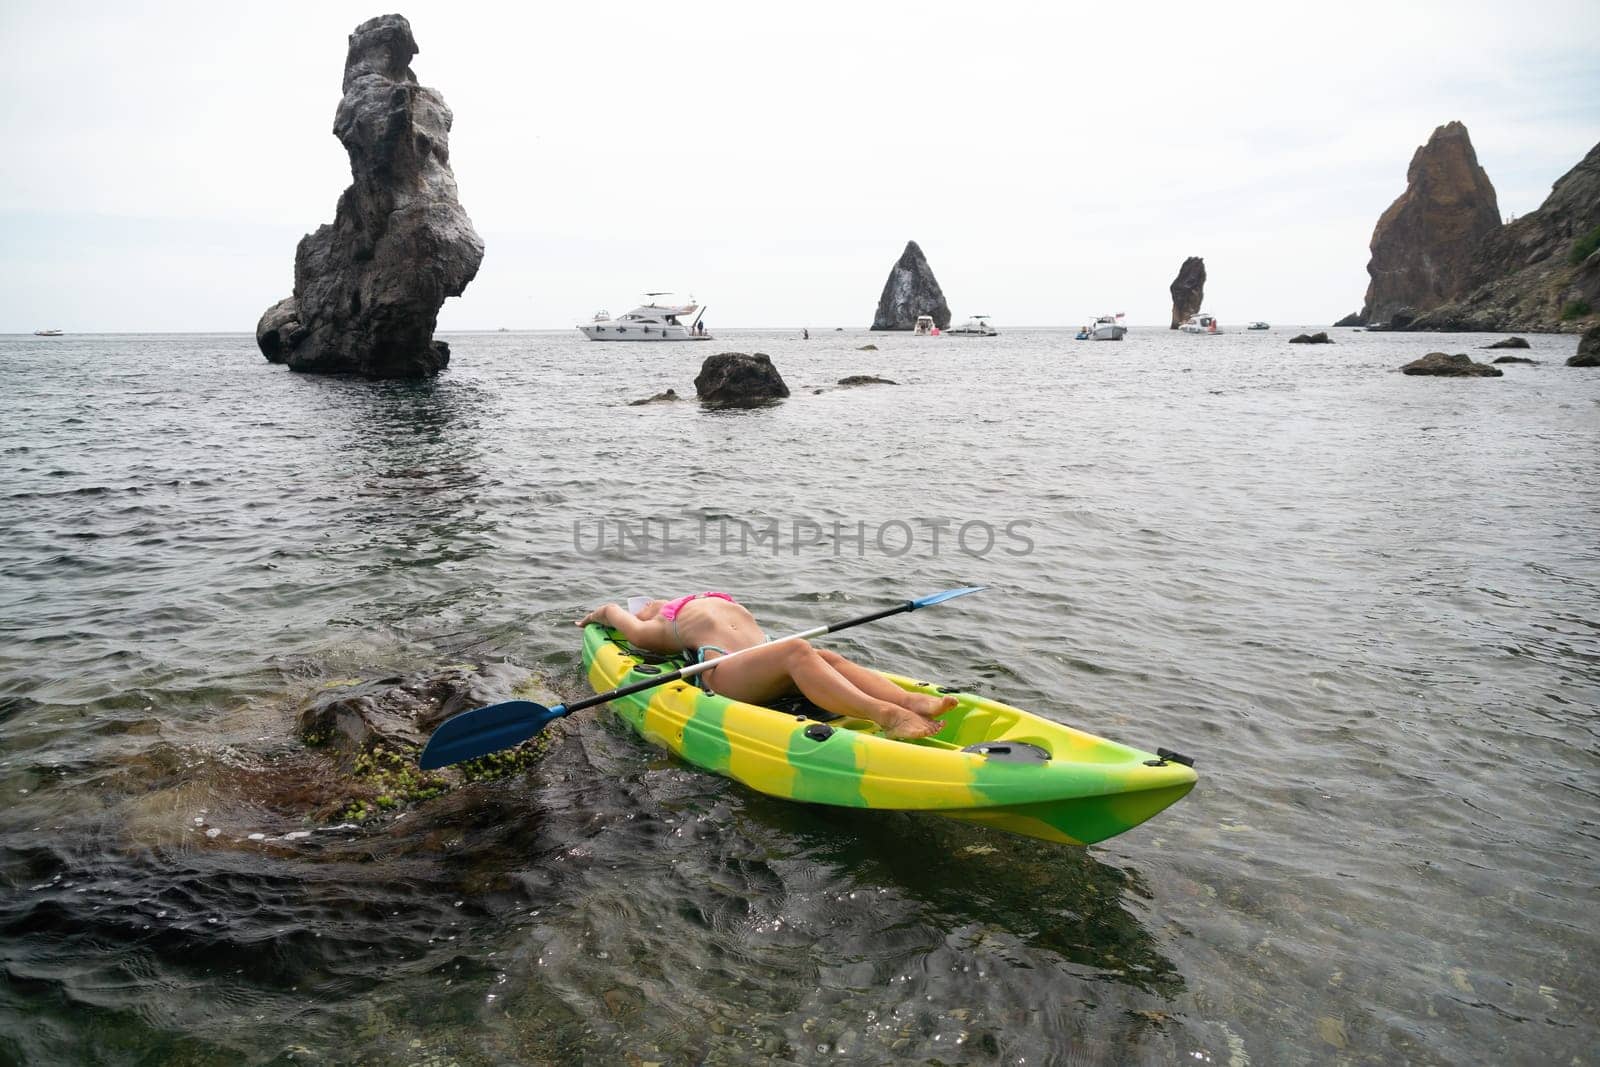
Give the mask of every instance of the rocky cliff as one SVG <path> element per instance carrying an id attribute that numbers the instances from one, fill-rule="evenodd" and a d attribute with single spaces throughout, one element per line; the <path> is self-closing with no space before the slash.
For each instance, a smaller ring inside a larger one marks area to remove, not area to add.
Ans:
<path id="1" fill-rule="evenodd" d="M 1473 250 L 1478 241 L 1501 226 L 1495 190 L 1478 162 L 1466 128 L 1458 121 L 1438 127 L 1426 143 L 1415 151 L 1407 173 L 1407 188 L 1379 218 L 1370 243 L 1369 285 L 1361 318 L 1368 323 L 1389 324 L 1399 312 L 1409 317 L 1436 308 L 1462 295 L 1467 289 Z"/>
<path id="2" fill-rule="evenodd" d="M 1580 331 L 1600 320 L 1600 145 L 1594 146 L 1580 163 L 1558 180 L 1540 208 L 1486 234 L 1473 248 L 1466 284 L 1460 298 L 1421 315 L 1408 328 L 1466 331 Z"/>
<path id="3" fill-rule="evenodd" d="M 1188 257 L 1183 263 L 1177 276 L 1169 288 L 1173 300 L 1171 329 L 1178 329 L 1180 325 L 1201 311 L 1206 273 L 1202 257 Z"/>
<path id="4" fill-rule="evenodd" d="M 269 308 L 258 327 L 258 342 L 265 357 L 299 371 L 360 374 L 374 378 L 415 378 L 434 374 L 449 362 L 448 346 L 432 339 L 438 312 L 446 297 L 459 296 L 477 273 L 485 248 L 459 201 L 447 150 L 452 114 L 438 91 L 418 85 L 408 63 L 418 51 L 406 18 L 387 14 L 360 24 L 349 38 L 342 97 L 332 129 L 349 154 L 353 183 L 339 199 L 334 221 L 302 239 L 296 251 L 294 296 Z"/>
<path id="5" fill-rule="evenodd" d="M 914 240 L 908 242 L 903 253 L 890 272 L 883 289 L 871 330 L 912 330 L 918 315 L 929 314 L 941 331 L 949 326 L 951 313 L 941 289 L 918 244 Z"/>

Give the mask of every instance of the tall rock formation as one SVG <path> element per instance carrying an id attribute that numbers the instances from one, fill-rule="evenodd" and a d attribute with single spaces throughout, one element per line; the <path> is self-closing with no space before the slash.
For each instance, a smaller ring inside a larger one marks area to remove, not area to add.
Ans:
<path id="1" fill-rule="evenodd" d="M 1202 308 L 1204 287 L 1206 276 L 1203 258 L 1191 256 L 1185 259 L 1176 278 L 1169 288 L 1173 303 L 1171 329 L 1177 329 L 1186 321 L 1200 312 Z"/>
<path id="2" fill-rule="evenodd" d="M 908 242 L 903 253 L 892 269 L 886 281 L 871 330 L 912 330 L 919 315 L 930 314 L 939 330 L 947 329 L 951 320 L 951 313 L 941 289 L 918 244 L 914 240 Z"/>
<path id="3" fill-rule="evenodd" d="M 1460 299 L 1421 315 L 1410 328 L 1461 331 L 1581 331 L 1600 320 L 1600 145 L 1595 145 L 1573 169 L 1559 179 L 1540 208 L 1486 234 L 1473 248 L 1466 286 Z"/>
<path id="4" fill-rule="evenodd" d="M 445 298 L 460 295 L 477 273 L 485 248 L 460 203 L 447 151 L 452 114 L 438 91 L 418 85 L 408 63 L 418 51 L 406 18 L 387 14 L 360 24 L 350 36 L 340 102 L 332 129 L 349 154 L 353 183 L 339 199 L 334 221 L 302 239 L 296 251 L 294 296 L 269 308 L 258 325 L 258 343 L 267 359 L 300 371 L 361 374 L 373 378 L 412 378 L 430 376 L 449 363 L 448 345 L 432 339 L 438 312 Z"/>
<path id="5" fill-rule="evenodd" d="M 1371 278 L 1361 316 L 1366 323 L 1388 324 L 1402 311 L 1402 321 L 1455 299 L 1466 291 L 1474 245 L 1501 225 L 1495 190 L 1477 159 L 1465 126 L 1454 120 L 1436 129 L 1426 144 L 1417 149 L 1408 168 L 1406 191 L 1380 216 L 1371 239 L 1368 272 Z"/>

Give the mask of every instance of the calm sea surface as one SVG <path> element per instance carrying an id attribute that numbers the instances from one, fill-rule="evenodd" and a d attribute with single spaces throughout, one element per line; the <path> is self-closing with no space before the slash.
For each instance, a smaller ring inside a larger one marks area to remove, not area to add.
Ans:
<path id="1" fill-rule="evenodd" d="M 1336 346 L 1288 346 L 1289 328 L 1200 339 L 1146 327 L 1119 344 L 1073 342 L 1070 332 L 1014 330 L 992 340 L 790 331 L 727 333 L 713 345 L 592 345 L 573 332 L 454 335 L 451 370 L 422 386 L 316 379 L 269 366 L 242 335 L 0 337 L 0 1063 L 989 1063 L 1594 1063 L 1600 998 L 1600 373 L 1562 366 L 1576 339 L 1544 336 L 1501 380 L 1408 379 L 1394 369 L 1428 350 L 1473 352 L 1494 337 L 1336 333 Z M 604 599 L 722 587 L 739 594 L 777 634 L 967 582 L 990 592 L 839 636 L 832 646 L 877 665 L 962 684 L 1113 739 L 1197 756 L 1200 786 L 1153 822 L 1091 850 L 1052 846 L 928 817 L 820 809 L 773 800 L 665 756 L 602 710 L 581 715 L 535 768 L 362 827 L 307 823 L 285 814 L 299 782 L 326 773 L 292 735 L 296 704 L 331 681 L 507 658 L 542 672 L 562 696 L 585 695 L 574 617 Z M 627 406 L 670 386 L 688 395 L 701 358 L 722 350 L 769 352 L 795 395 L 764 411 L 710 414 L 691 403 Z M 897 386 L 834 387 L 857 372 L 894 378 Z"/>

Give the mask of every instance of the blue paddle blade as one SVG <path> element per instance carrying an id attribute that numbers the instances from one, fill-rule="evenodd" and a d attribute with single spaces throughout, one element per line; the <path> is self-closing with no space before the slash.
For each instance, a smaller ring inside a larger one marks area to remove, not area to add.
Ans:
<path id="1" fill-rule="evenodd" d="M 534 736 L 550 722 L 567 714 L 564 704 L 548 708 L 534 702 L 517 700 L 500 703 L 463 712 L 445 721 L 435 730 L 418 758 L 421 769 L 433 769 L 473 759 L 512 747 Z"/>
<path id="2" fill-rule="evenodd" d="M 953 589 L 931 595 L 912 601 L 913 610 L 930 606 L 962 596 L 982 591 L 988 587 L 976 586 Z"/>

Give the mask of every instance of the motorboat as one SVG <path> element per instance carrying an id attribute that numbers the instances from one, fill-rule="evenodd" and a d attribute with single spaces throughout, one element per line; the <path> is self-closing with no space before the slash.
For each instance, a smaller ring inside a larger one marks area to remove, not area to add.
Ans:
<path id="1" fill-rule="evenodd" d="M 1270 324 L 1263 321 L 1257 321 L 1250 323 L 1247 329 L 1262 331 L 1270 329 Z"/>
<path id="2" fill-rule="evenodd" d="M 1182 332 L 1194 334 L 1212 335 L 1224 333 L 1219 323 L 1214 316 L 1206 314 L 1199 314 L 1193 316 L 1179 327 Z"/>
<path id="3" fill-rule="evenodd" d="M 604 310 L 597 313 L 590 322 L 576 327 L 592 341 L 687 341 L 712 339 L 702 323 L 704 309 L 691 300 L 687 305 L 657 304 L 654 298 L 672 295 L 664 292 L 645 293 L 649 301 L 614 319 Z"/>
<path id="4" fill-rule="evenodd" d="M 917 317 L 913 330 L 914 336 L 940 336 L 940 329 L 935 325 L 931 315 L 924 314 Z"/>
<path id="5" fill-rule="evenodd" d="M 1096 318 L 1094 324 L 1089 330 L 1091 339 L 1098 341 L 1122 341 L 1127 330 L 1121 321 L 1125 315 L 1120 313 L 1114 316 L 1104 315 Z"/>
<path id="6" fill-rule="evenodd" d="M 1081 326 L 1074 339 L 1079 341 L 1091 339 L 1091 334 L 1089 326 Z"/>
<path id="7" fill-rule="evenodd" d="M 998 332 L 986 321 L 990 316 L 984 315 L 975 315 L 959 327 L 952 327 L 943 332 L 949 335 L 964 335 L 989 337 L 996 336 Z"/>
<path id="8" fill-rule="evenodd" d="M 48 337 L 62 336 L 64 332 L 60 329 L 53 328 L 49 329 L 36 330 L 33 332 L 35 336 Z"/>

